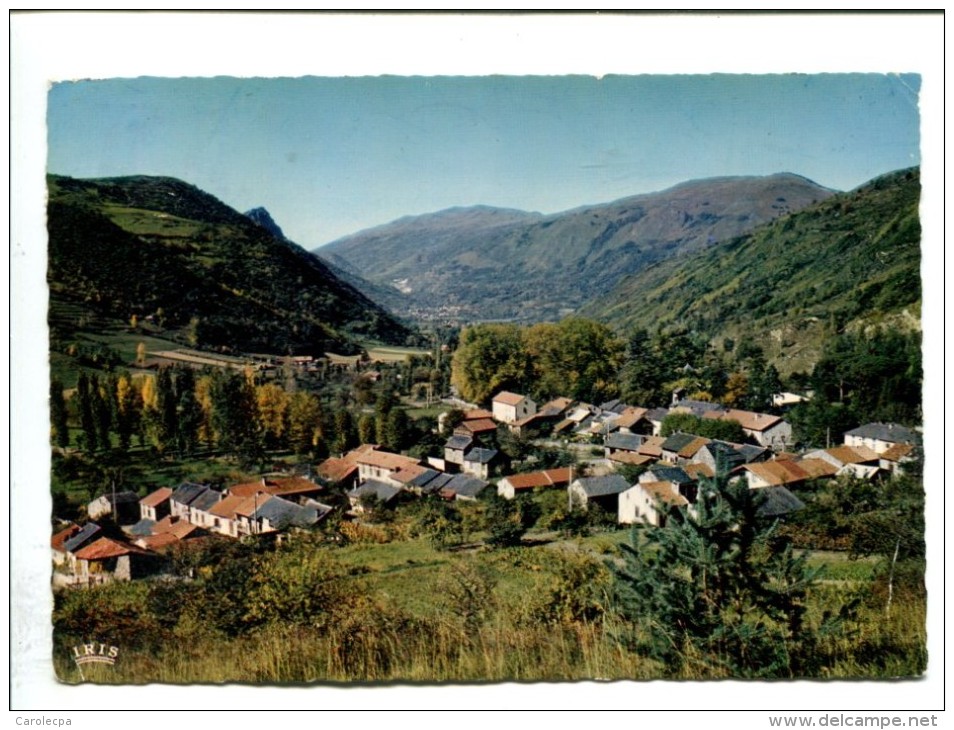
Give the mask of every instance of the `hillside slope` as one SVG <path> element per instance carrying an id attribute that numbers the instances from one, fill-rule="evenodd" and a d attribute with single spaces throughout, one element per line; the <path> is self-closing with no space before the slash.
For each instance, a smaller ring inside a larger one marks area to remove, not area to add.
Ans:
<path id="1" fill-rule="evenodd" d="M 336 276 L 318 259 L 193 186 L 172 178 L 144 177 L 86 180 L 50 176 L 48 205 L 50 312 L 53 339 L 68 337 L 86 321 L 111 322 L 113 327 L 126 326 L 132 317 L 157 323 L 155 334 L 194 346 L 251 351 L 292 352 L 357 351 L 356 337 L 403 344 L 410 332 L 389 314 Z M 71 311 L 69 321 L 59 315 Z"/>
<path id="2" fill-rule="evenodd" d="M 409 299 L 416 315 L 443 311 L 466 319 L 554 319 L 609 291 L 625 276 L 671 256 L 697 250 L 748 231 L 765 222 L 829 197 L 833 192 L 797 175 L 781 174 L 764 177 L 719 178 L 688 182 L 662 192 L 636 196 L 547 216 L 485 207 L 455 209 L 404 219 L 335 241 L 315 251 L 318 255 L 340 257 L 372 283 L 399 288 Z"/>
<path id="3" fill-rule="evenodd" d="M 583 314 L 605 321 L 621 330 L 673 326 L 690 328 L 716 338 L 753 336 L 783 373 L 806 368 L 816 360 L 824 339 L 834 333 L 888 321 L 894 327 L 918 328 L 920 312 L 920 227 L 918 209 L 921 189 L 917 167 L 884 175 L 851 192 L 839 194 L 809 208 L 766 225 L 750 234 L 716 245 L 699 254 L 668 259 L 622 281 L 611 293 L 583 309 Z"/>

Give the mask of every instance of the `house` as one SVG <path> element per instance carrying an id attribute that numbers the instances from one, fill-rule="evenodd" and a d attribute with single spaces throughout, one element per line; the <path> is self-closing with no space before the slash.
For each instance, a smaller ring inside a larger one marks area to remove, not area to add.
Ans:
<path id="1" fill-rule="evenodd" d="M 347 496 L 353 512 L 358 514 L 362 514 L 368 511 L 365 505 L 372 499 L 381 504 L 389 504 L 400 493 L 401 489 L 383 481 L 375 479 L 369 479 L 356 488 L 348 492 Z"/>
<path id="2" fill-rule="evenodd" d="M 411 465 L 419 465 L 419 460 L 415 458 L 378 450 L 370 450 L 359 456 L 357 460 L 359 469 L 359 483 L 363 483 L 369 480 L 381 481 L 389 484 L 393 487 L 401 488 L 400 482 L 393 480 L 392 475 L 404 468 Z"/>
<path id="3" fill-rule="evenodd" d="M 893 474 L 903 474 L 905 470 L 904 465 L 915 460 L 916 456 L 916 446 L 911 444 L 895 444 L 879 455 L 879 463 L 881 468 Z"/>
<path id="4" fill-rule="evenodd" d="M 304 499 L 317 497 L 325 488 L 310 479 L 299 476 L 291 476 L 289 477 L 264 477 L 259 481 L 230 486 L 227 490 L 228 495 L 248 496 L 258 493 L 263 493 L 273 496 L 279 496 L 294 501 L 300 501 Z"/>
<path id="5" fill-rule="evenodd" d="M 497 486 L 498 494 L 507 499 L 514 499 L 518 493 L 525 493 L 537 489 L 556 487 L 560 488 L 568 486 L 571 481 L 572 470 L 567 467 L 513 475 L 508 476 L 498 481 Z"/>
<path id="6" fill-rule="evenodd" d="M 722 405 L 714 402 L 686 399 L 678 399 L 674 398 L 673 402 L 668 413 L 684 413 L 693 415 L 697 417 L 708 417 L 706 414 L 714 412 L 719 412 L 724 410 Z"/>
<path id="7" fill-rule="evenodd" d="M 170 498 L 170 511 L 172 516 L 179 517 L 189 521 L 191 503 L 202 494 L 209 490 L 210 486 L 187 482 L 185 482 L 176 488 Z"/>
<path id="8" fill-rule="evenodd" d="M 558 397 L 541 406 L 536 413 L 516 421 L 510 425 L 510 430 L 519 435 L 524 435 L 531 432 L 539 432 L 550 430 L 557 424 L 563 420 L 567 411 L 573 402 L 570 398 Z"/>
<path id="9" fill-rule="evenodd" d="M 469 435 L 454 435 L 445 442 L 444 453 L 444 459 L 447 464 L 454 464 L 459 467 L 463 465 L 465 452 L 473 445 L 473 437 Z"/>
<path id="10" fill-rule="evenodd" d="M 77 530 L 68 529 L 73 533 L 69 535 L 63 535 L 64 531 L 54 536 L 54 542 L 52 546 L 54 551 L 54 563 L 58 558 L 57 553 L 61 554 L 63 558 L 61 562 L 67 562 L 71 565 L 75 563 L 74 554 L 83 547 L 102 536 L 102 529 L 95 523 L 89 522 Z"/>
<path id="11" fill-rule="evenodd" d="M 104 494 L 90 502 L 87 507 L 87 514 L 90 519 L 100 519 L 107 515 L 113 515 L 113 521 L 120 525 L 127 525 L 136 523 L 140 518 L 139 498 L 137 494 L 131 491 L 123 491 L 121 492 Z"/>
<path id="12" fill-rule="evenodd" d="M 662 456 L 662 445 L 667 438 L 657 435 L 655 436 L 644 436 L 642 443 L 635 452 L 640 455 L 659 460 Z"/>
<path id="13" fill-rule="evenodd" d="M 689 501 L 680 493 L 677 485 L 667 481 L 647 481 L 636 483 L 619 495 L 618 520 L 619 524 L 632 524 L 640 522 L 663 528 L 673 509 L 689 506 Z"/>
<path id="14" fill-rule="evenodd" d="M 489 483 L 479 478 L 466 474 L 455 474 L 440 488 L 439 493 L 443 498 L 450 500 L 475 501 L 481 492 L 490 485 Z"/>
<path id="15" fill-rule="evenodd" d="M 407 490 L 419 495 L 431 492 L 437 487 L 431 483 L 440 476 L 441 472 L 431 468 L 418 465 L 413 466 L 409 466 L 397 472 L 393 475 L 392 479 L 400 484 L 403 489 Z"/>
<path id="16" fill-rule="evenodd" d="M 619 507 L 619 495 L 630 487 L 629 481 L 617 474 L 604 476 L 580 478 L 573 481 L 569 488 L 569 498 L 572 504 L 586 509 L 593 503 L 597 504 L 613 514 L 617 514 Z"/>
<path id="17" fill-rule="evenodd" d="M 686 433 L 679 432 L 669 436 L 661 445 L 662 460 L 671 464 L 680 464 L 690 461 L 702 447 L 709 443 L 709 439 Z"/>
<path id="18" fill-rule="evenodd" d="M 696 501 L 699 470 L 688 466 L 671 466 L 659 463 L 651 466 L 644 473 L 639 476 L 639 482 L 643 483 L 654 482 L 668 482 L 675 485 L 679 493 L 691 503 Z"/>
<path id="19" fill-rule="evenodd" d="M 785 486 L 789 487 L 802 485 L 812 477 L 809 472 L 804 469 L 792 460 L 775 460 L 771 461 L 743 465 L 736 471 L 745 476 L 749 488 L 758 489 L 770 487 Z"/>
<path id="20" fill-rule="evenodd" d="M 851 447 L 865 447 L 881 455 L 893 447 L 901 445 L 915 446 L 921 443 L 920 434 L 899 424 L 880 423 L 869 423 L 844 433 L 844 445 Z"/>
<path id="21" fill-rule="evenodd" d="M 69 539 L 75 536 L 82 528 L 78 525 L 72 524 L 64 529 L 59 531 L 52 536 L 51 540 L 52 558 L 54 565 L 63 565 L 67 560 L 67 551 L 65 544 Z"/>
<path id="22" fill-rule="evenodd" d="M 258 507 L 254 515 L 257 526 L 256 533 L 260 534 L 283 531 L 291 529 L 311 529 L 332 511 L 332 507 L 309 499 L 304 504 L 300 505 L 278 496 L 274 496 Z"/>
<path id="23" fill-rule="evenodd" d="M 804 503 L 784 486 L 762 488 L 759 492 L 763 499 L 756 509 L 756 517 L 774 519 L 805 508 Z"/>
<path id="24" fill-rule="evenodd" d="M 604 442 L 604 454 L 606 458 L 628 464 L 627 457 L 638 457 L 639 463 L 645 463 L 651 461 L 653 457 L 639 454 L 639 450 L 646 438 L 638 434 L 619 432 L 608 434 Z"/>
<path id="25" fill-rule="evenodd" d="M 161 487 L 140 500 L 139 499 L 140 511 L 140 519 L 156 522 L 171 514 L 171 508 L 170 499 L 174 491 L 167 487 Z"/>
<path id="26" fill-rule="evenodd" d="M 213 532 L 232 537 L 238 537 L 244 534 L 251 534 L 250 518 L 256 511 L 260 500 L 264 503 L 264 497 L 271 496 L 261 492 L 251 495 L 229 495 L 212 507 L 209 511 L 212 521 L 210 528 Z"/>
<path id="27" fill-rule="evenodd" d="M 791 425 L 779 416 L 734 409 L 713 410 L 703 414 L 704 418 L 719 420 L 729 420 L 738 422 L 746 436 L 752 439 L 761 446 L 771 448 L 775 450 L 783 450 L 792 440 L 792 430 Z"/>
<path id="28" fill-rule="evenodd" d="M 813 451 L 806 454 L 805 459 L 821 459 L 836 467 L 838 474 L 848 473 L 860 478 L 867 479 L 877 476 L 883 473 L 880 463 L 880 457 L 876 452 L 865 446 L 842 446 Z"/>
<path id="29" fill-rule="evenodd" d="M 357 486 L 359 475 L 358 458 L 369 451 L 377 449 L 378 445 L 370 444 L 364 444 L 339 457 L 330 457 L 316 467 L 316 475 L 326 483 L 340 485 L 343 489 L 347 490 Z"/>
<path id="30" fill-rule="evenodd" d="M 500 452 L 495 449 L 489 449 L 477 447 L 471 449 L 465 454 L 462 469 L 463 472 L 484 480 L 488 480 L 495 465 L 501 462 Z"/>
<path id="31" fill-rule="evenodd" d="M 127 581 L 147 576 L 156 573 L 161 566 L 161 562 L 155 554 L 142 548 L 107 537 L 102 537 L 75 552 L 75 564 L 70 583 L 74 585 L 91 585 L 115 581 Z"/>
<path id="32" fill-rule="evenodd" d="M 665 408 L 654 408 L 647 411 L 644 415 L 645 421 L 649 424 L 651 436 L 660 436 L 662 429 L 662 423 L 665 417 L 669 415 L 669 410 Z"/>
<path id="33" fill-rule="evenodd" d="M 222 500 L 223 496 L 221 492 L 210 488 L 196 497 L 189 505 L 189 514 L 188 521 L 195 525 L 204 528 L 209 528 L 213 525 L 214 518 L 209 512 L 216 504 Z"/>
<path id="34" fill-rule="evenodd" d="M 135 536 L 133 543 L 138 546 L 150 550 L 161 551 L 184 540 L 201 537 L 208 535 L 208 531 L 188 521 L 170 515 L 154 524 L 151 531 L 147 534 Z"/>
<path id="35" fill-rule="evenodd" d="M 502 423 L 512 424 L 536 413 L 538 407 L 529 397 L 506 391 L 501 391 L 492 399 L 492 410 L 493 418 Z"/>
<path id="36" fill-rule="evenodd" d="M 699 449 L 692 459 L 693 463 L 706 465 L 714 472 L 719 471 L 727 473 L 748 462 L 745 456 L 731 444 L 721 441 L 711 441 Z"/>
<path id="37" fill-rule="evenodd" d="M 454 435 L 459 435 L 472 438 L 486 437 L 497 433 L 497 423 L 490 419 L 478 419 L 473 420 L 464 421 L 457 426 L 454 431 Z"/>
<path id="38" fill-rule="evenodd" d="M 645 408 L 635 407 L 627 407 L 620 415 L 616 422 L 617 429 L 623 433 L 628 433 L 650 435 L 653 431 L 653 426 L 651 422 L 646 419 L 646 415 L 649 411 Z"/>

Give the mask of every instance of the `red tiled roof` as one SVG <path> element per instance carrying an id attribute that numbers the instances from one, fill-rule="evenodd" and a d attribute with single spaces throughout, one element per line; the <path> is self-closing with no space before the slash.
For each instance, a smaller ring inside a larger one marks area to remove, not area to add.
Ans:
<path id="1" fill-rule="evenodd" d="M 701 476 L 712 478 L 714 477 L 714 472 L 709 465 L 702 463 L 690 463 L 682 466 L 682 468 L 692 479 L 697 480 Z"/>
<path id="2" fill-rule="evenodd" d="M 844 446 L 826 449 L 826 452 L 844 464 L 857 464 L 879 460 L 879 455 L 868 447 L 862 446 L 849 447 Z"/>
<path id="3" fill-rule="evenodd" d="M 658 458 L 662 453 L 661 445 L 665 442 L 666 438 L 661 436 L 651 436 L 646 438 L 636 451 L 639 454 L 650 456 Z"/>
<path id="4" fill-rule="evenodd" d="M 485 409 L 472 409 L 464 412 L 463 421 L 483 419 L 489 419 L 493 418 L 492 412 Z"/>
<path id="5" fill-rule="evenodd" d="M 114 557 L 131 554 L 139 554 L 144 555 L 149 553 L 132 545 L 119 542 L 110 538 L 102 537 L 85 547 L 75 553 L 76 559 L 89 560 L 102 560 Z"/>
<path id="6" fill-rule="evenodd" d="M 525 398 L 525 396 L 507 391 L 502 391 L 493 397 L 493 402 L 498 403 L 515 406 L 522 402 Z"/>
<path id="7" fill-rule="evenodd" d="M 405 484 L 422 475 L 430 469 L 415 463 L 404 466 L 397 471 L 391 474 L 391 478 L 400 483 Z"/>
<path id="8" fill-rule="evenodd" d="M 389 452 L 375 450 L 366 452 L 358 457 L 358 464 L 367 465 L 395 471 L 411 465 L 415 465 L 419 463 L 418 459 Z"/>
<path id="9" fill-rule="evenodd" d="M 496 431 L 497 425 L 495 422 L 489 419 L 477 419 L 475 420 L 462 422 L 457 428 L 459 430 L 466 431 L 470 433 L 481 433 L 491 431 Z"/>
<path id="10" fill-rule="evenodd" d="M 608 457 L 610 461 L 638 466 L 654 461 L 654 457 L 649 455 L 623 451 L 617 451 Z"/>
<path id="11" fill-rule="evenodd" d="M 554 469 L 546 470 L 521 474 L 511 475 L 505 478 L 508 484 L 516 490 L 527 489 L 550 486 L 557 486 L 569 484 L 571 476 L 571 468 L 556 468 Z"/>
<path id="12" fill-rule="evenodd" d="M 809 478 L 816 478 L 833 476 L 837 474 L 838 468 L 823 459 L 813 458 L 806 458 L 797 462 L 798 466 L 800 467 L 808 474 Z"/>
<path id="13" fill-rule="evenodd" d="M 630 428 L 643 418 L 648 411 L 648 409 L 636 407 L 628 407 L 622 413 L 616 423 L 619 428 Z"/>
<path id="14" fill-rule="evenodd" d="M 81 530 L 80 526 L 76 525 L 70 525 L 70 526 L 52 536 L 51 541 L 51 548 L 60 552 L 65 552 L 65 547 L 64 543 Z"/>
<path id="15" fill-rule="evenodd" d="M 173 489 L 166 487 L 161 487 L 140 500 L 140 504 L 151 507 L 155 507 L 169 499 L 173 493 Z"/>
<path id="16" fill-rule="evenodd" d="M 756 463 L 746 465 L 742 468 L 749 470 L 764 481 L 770 486 L 779 486 L 803 481 L 810 478 L 810 474 L 800 467 L 796 462 L 785 460 Z"/>
<path id="17" fill-rule="evenodd" d="M 896 462 L 900 461 L 914 450 L 914 445 L 910 444 L 894 444 L 879 456 L 881 458 L 890 461 Z"/>
<path id="18" fill-rule="evenodd" d="M 753 431 L 764 431 L 780 422 L 782 419 L 778 416 L 758 413 L 734 409 L 730 409 L 725 411 L 710 411 L 705 413 L 703 417 L 708 419 L 723 420 L 733 420 L 738 422 L 743 429 Z"/>
<path id="19" fill-rule="evenodd" d="M 228 488 L 228 494 L 232 496 L 249 496 L 262 492 L 273 495 L 285 495 L 320 490 L 320 486 L 309 480 L 302 477 L 274 477 L 244 484 L 235 485 Z"/>

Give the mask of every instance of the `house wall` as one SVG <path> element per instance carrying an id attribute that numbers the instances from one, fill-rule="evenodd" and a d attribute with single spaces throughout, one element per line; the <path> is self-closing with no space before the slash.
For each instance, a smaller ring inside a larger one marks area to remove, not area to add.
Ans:
<path id="1" fill-rule="evenodd" d="M 769 447 L 775 449 L 783 449 L 791 443 L 792 439 L 792 429 L 791 425 L 784 421 L 780 421 L 779 423 L 763 431 L 756 431 L 743 429 L 746 434 L 753 438 L 761 446 Z"/>
<path id="2" fill-rule="evenodd" d="M 462 472 L 472 475 L 485 481 L 489 479 L 490 469 L 490 465 L 473 462 L 464 461 L 461 467 Z"/>
<path id="3" fill-rule="evenodd" d="M 641 522 L 655 526 L 660 526 L 661 517 L 655 508 L 653 498 L 637 484 L 619 495 L 618 520 L 619 524 L 632 524 Z"/>
<path id="4" fill-rule="evenodd" d="M 514 488 L 506 479 L 502 479 L 497 484 L 497 489 L 498 495 L 503 497 L 506 499 L 514 499 L 516 493 Z"/>
<path id="5" fill-rule="evenodd" d="M 845 446 L 864 446 L 874 451 L 880 455 L 896 444 L 878 439 L 861 437 L 856 435 L 846 435 L 844 441 Z"/>
<path id="6" fill-rule="evenodd" d="M 492 403 L 492 411 L 494 419 L 506 423 L 512 423 L 519 420 L 516 407 L 496 401 Z"/>

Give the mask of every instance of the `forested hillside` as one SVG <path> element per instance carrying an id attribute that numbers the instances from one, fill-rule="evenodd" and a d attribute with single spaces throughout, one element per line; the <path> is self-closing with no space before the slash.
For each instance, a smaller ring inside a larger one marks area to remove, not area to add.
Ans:
<path id="1" fill-rule="evenodd" d="M 557 318 L 608 292 L 625 276 L 677 254 L 696 251 L 741 234 L 779 216 L 789 214 L 830 196 L 833 192 L 793 173 L 760 177 L 729 177 L 687 182 L 667 190 L 545 216 L 487 207 L 459 208 L 404 219 L 335 241 L 315 251 L 322 256 L 343 259 L 373 284 L 400 289 L 406 295 L 415 314 L 425 317 L 438 313 L 463 320 L 488 319 L 544 320 Z"/>
<path id="2" fill-rule="evenodd" d="M 321 353 L 328 349 L 343 353 L 358 351 L 357 338 L 404 344 L 411 332 L 380 307 L 339 279 L 317 258 L 194 187 L 175 179 L 146 177 L 88 180 L 50 176 L 48 205 L 50 318 L 54 349 L 93 323 L 101 330 L 118 331 L 135 323 L 149 326 L 151 334 L 193 346 L 251 351 Z"/>
<path id="3" fill-rule="evenodd" d="M 884 175 L 851 192 L 839 194 L 798 213 L 785 216 L 749 234 L 713 246 L 699 254 L 670 258 L 624 280 L 613 292 L 585 307 L 582 314 L 605 321 L 625 332 L 631 328 L 684 328 L 716 340 L 737 341 L 743 337 L 752 338 L 782 373 L 809 369 L 819 358 L 826 340 L 839 332 L 854 331 L 884 322 L 905 332 L 920 329 L 920 274 L 919 171 L 915 168 Z"/>

